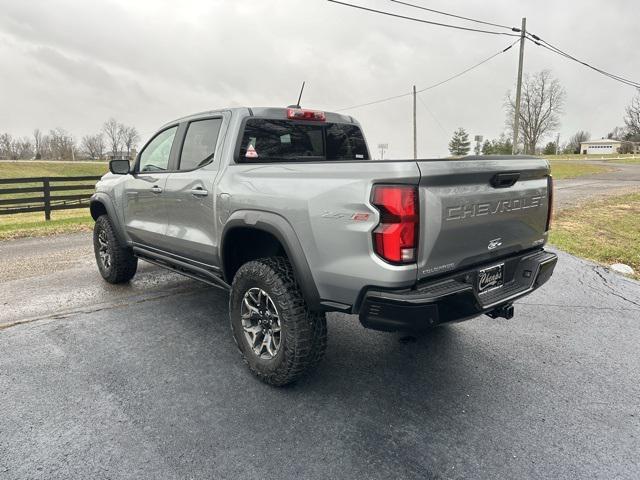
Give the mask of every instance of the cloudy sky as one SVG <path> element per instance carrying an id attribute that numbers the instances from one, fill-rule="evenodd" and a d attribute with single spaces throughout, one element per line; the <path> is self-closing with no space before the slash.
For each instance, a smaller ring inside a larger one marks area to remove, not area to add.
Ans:
<path id="1" fill-rule="evenodd" d="M 430 26 L 351 9 L 321 0 L 183 0 L 179 2 L 155 0 L 0 0 L 0 131 L 26 136 L 36 127 L 47 130 L 61 125 L 77 137 L 97 131 L 109 116 L 136 126 L 145 138 L 166 121 L 193 112 L 228 106 L 284 106 L 295 102 L 301 81 L 308 81 L 302 103 L 305 107 L 333 110 L 408 92 L 414 84 L 421 89 L 462 71 L 507 46 L 514 38 Z M 569 52 L 613 73 L 640 81 L 640 33 L 636 0 L 561 2 L 554 0 L 486 0 L 482 1 L 408 0 L 412 3 L 508 25 L 519 25 L 522 16 L 527 16 L 528 30 Z M 504 96 L 516 79 L 517 51 L 516 47 L 461 77 L 421 94 L 418 106 L 418 154 L 423 157 L 444 155 L 452 131 L 461 125 L 471 133 L 496 138 L 504 129 Z M 599 138 L 623 121 L 624 108 L 634 95 L 634 90 L 529 43 L 525 52 L 525 73 L 549 68 L 568 92 L 560 133 L 564 139 L 580 128 Z M 407 97 L 347 111 L 361 121 L 370 144 L 389 143 L 392 158 L 411 155 L 411 98 Z M 346 0 L 358 4 L 441 22 L 456 20 L 416 10 L 384 0 Z"/>

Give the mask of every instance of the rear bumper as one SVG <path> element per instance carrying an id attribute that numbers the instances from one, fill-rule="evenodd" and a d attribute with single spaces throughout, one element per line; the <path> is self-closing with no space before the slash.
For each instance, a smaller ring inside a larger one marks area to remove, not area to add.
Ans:
<path id="1" fill-rule="evenodd" d="M 359 313 L 361 323 L 367 328 L 387 331 L 424 329 L 442 323 L 469 319 L 484 313 L 492 312 L 535 290 L 550 278 L 557 262 L 557 255 L 541 250 L 536 252 L 507 258 L 497 262 L 492 262 L 459 272 L 445 278 L 418 284 L 414 289 L 389 291 L 370 289 L 364 294 Z M 505 263 L 504 286 L 478 294 L 476 288 L 478 271 L 500 263 Z"/>

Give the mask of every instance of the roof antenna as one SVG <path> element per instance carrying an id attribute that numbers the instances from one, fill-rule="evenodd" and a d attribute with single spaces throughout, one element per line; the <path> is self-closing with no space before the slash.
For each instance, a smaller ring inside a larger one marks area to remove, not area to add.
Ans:
<path id="1" fill-rule="evenodd" d="M 307 82 L 303 81 L 299 96 L 298 100 L 296 105 L 290 105 L 289 108 L 301 108 L 300 103 L 303 92 L 305 85 L 305 83 Z"/>

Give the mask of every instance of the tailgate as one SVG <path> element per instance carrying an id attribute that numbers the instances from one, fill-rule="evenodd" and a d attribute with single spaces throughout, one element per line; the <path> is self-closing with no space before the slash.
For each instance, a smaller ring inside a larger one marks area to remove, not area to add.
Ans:
<path id="1" fill-rule="evenodd" d="M 511 253 L 543 245 L 547 237 L 546 226 L 549 202 L 548 193 L 548 180 L 549 168 L 546 160 L 532 157 L 493 157 L 487 156 L 457 160 L 417 161 L 421 172 L 420 189 L 420 227 L 419 238 L 418 279 L 439 275 L 466 266 L 490 261 Z"/>

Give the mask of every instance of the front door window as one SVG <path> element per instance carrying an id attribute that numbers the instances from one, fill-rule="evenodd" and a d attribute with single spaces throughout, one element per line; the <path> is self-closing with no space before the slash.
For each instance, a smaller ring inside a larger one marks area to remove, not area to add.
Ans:
<path id="1" fill-rule="evenodd" d="M 159 133 L 144 149 L 140 155 L 140 161 L 138 171 L 142 173 L 147 172 L 159 172 L 167 170 L 173 141 L 177 131 L 177 126 L 165 130 Z"/>

